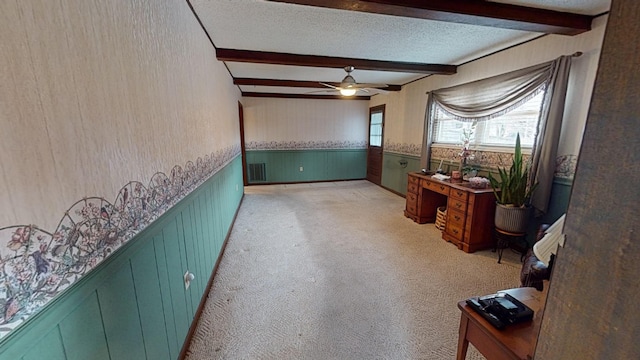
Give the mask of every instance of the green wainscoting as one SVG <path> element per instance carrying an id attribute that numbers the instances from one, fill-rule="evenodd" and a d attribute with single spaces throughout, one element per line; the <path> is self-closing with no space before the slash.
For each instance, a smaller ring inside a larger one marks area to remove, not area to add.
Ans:
<path id="1" fill-rule="evenodd" d="M 567 211 L 570 199 L 573 181 L 571 179 L 555 178 L 552 186 L 549 205 L 547 213 L 531 221 L 528 231 L 527 240 L 532 246 L 535 241 L 538 228 L 542 224 L 552 224 Z"/>
<path id="2" fill-rule="evenodd" d="M 382 186 L 401 194 L 406 194 L 407 188 L 407 173 L 421 170 L 420 163 L 420 157 L 416 156 L 404 155 L 396 153 L 384 152 L 383 157 L 382 182 Z M 402 164 L 406 161 L 406 166 Z"/>
<path id="3" fill-rule="evenodd" d="M 237 157 L 231 162 L 99 265 L 0 342 L 0 360 L 61 359 L 96 360 L 103 359 L 119 360 L 128 359 L 177 359 L 222 247 L 226 235 L 229 231 L 243 195 L 241 157 Z M 189 289 L 185 290 L 183 276 L 186 271 L 194 272 L 195 278 Z"/>
<path id="4" fill-rule="evenodd" d="M 321 181 L 346 180 L 362 179 L 366 178 L 367 149 L 324 149 L 320 150 L 247 150 L 246 155 L 247 164 L 265 164 L 265 181 L 252 181 L 248 175 L 250 184 L 271 183 L 287 183 Z"/>

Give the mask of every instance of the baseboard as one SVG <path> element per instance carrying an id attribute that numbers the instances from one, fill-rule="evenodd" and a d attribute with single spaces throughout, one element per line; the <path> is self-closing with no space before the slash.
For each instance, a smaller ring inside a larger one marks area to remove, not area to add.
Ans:
<path id="1" fill-rule="evenodd" d="M 356 178 L 354 179 L 346 179 L 324 180 L 318 180 L 306 181 L 284 182 L 268 182 L 254 183 L 250 183 L 245 186 L 267 185 L 279 185 L 304 184 L 313 183 L 334 182 L 356 181 L 359 180 L 368 180 L 365 178 Z"/>
<path id="2" fill-rule="evenodd" d="M 383 185 L 378 185 L 382 188 L 401 197 L 406 198 L 406 194 L 401 193 L 395 190 L 390 188 Z"/>
<path id="3" fill-rule="evenodd" d="M 200 317 L 209 294 L 219 267 L 220 262 L 225 252 L 227 244 L 234 226 L 237 217 L 245 195 L 243 194 L 235 213 L 230 227 L 221 248 L 210 277 L 202 295 L 197 309 L 180 352 L 178 359 L 182 360 L 186 358 L 187 352 L 193 336 L 197 327 Z"/>

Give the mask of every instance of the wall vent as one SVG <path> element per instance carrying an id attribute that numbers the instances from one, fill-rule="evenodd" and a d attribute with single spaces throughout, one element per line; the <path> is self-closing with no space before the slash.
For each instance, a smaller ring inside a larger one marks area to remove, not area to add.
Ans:
<path id="1" fill-rule="evenodd" d="M 266 181 L 266 167 L 265 163 L 251 163 L 253 164 L 248 164 L 249 180 L 250 181 Z"/>

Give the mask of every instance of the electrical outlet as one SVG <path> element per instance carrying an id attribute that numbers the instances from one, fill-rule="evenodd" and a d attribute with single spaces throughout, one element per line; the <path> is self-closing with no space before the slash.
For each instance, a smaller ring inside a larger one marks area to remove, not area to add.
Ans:
<path id="1" fill-rule="evenodd" d="M 300 172 L 303 172 L 303 166 L 300 166 L 299 169 Z"/>
<path id="2" fill-rule="evenodd" d="M 239 189 L 239 185 L 237 183 L 236 185 L 236 191 L 240 190 Z"/>

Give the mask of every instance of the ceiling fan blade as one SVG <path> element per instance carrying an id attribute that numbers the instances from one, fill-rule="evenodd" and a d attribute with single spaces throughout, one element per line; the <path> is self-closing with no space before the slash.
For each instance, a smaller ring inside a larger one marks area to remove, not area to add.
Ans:
<path id="1" fill-rule="evenodd" d="M 322 85 L 336 90 L 340 90 L 340 87 L 337 87 L 333 85 L 321 82 L 319 83 Z"/>
<path id="2" fill-rule="evenodd" d="M 319 90 L 315 91 L 307 92 L 304 94 L 309 94 L 326 93 L 339 93 L 339 89 L 326 89 L 324 90 Z"/>
<path id="3" fill-rule="evenodd" d="M 338 86 L 328 83 L 320 82 L 318 83 L 329 88 L 333 91 L 340 92 L 343 90 L 350 90 L 361 91 L 367 93 L 371 93 L 373 92 L 369 90 L 375 90 L 373 93 L 386 93 L 386 91 L 380 90 L 389 86 L 386 84 L 361 83 L 357 83 L 351 73 L 355 68 L 351 66 L 343 68 L 347 73 L 347 75 Z"/>
<path id="4" fill-rule="evenodd" d="M 357 83 L 350 86 L 353 88 L 385 88 L 389 86 L 386 84 L 380 84 L 362 83 Z"/>

